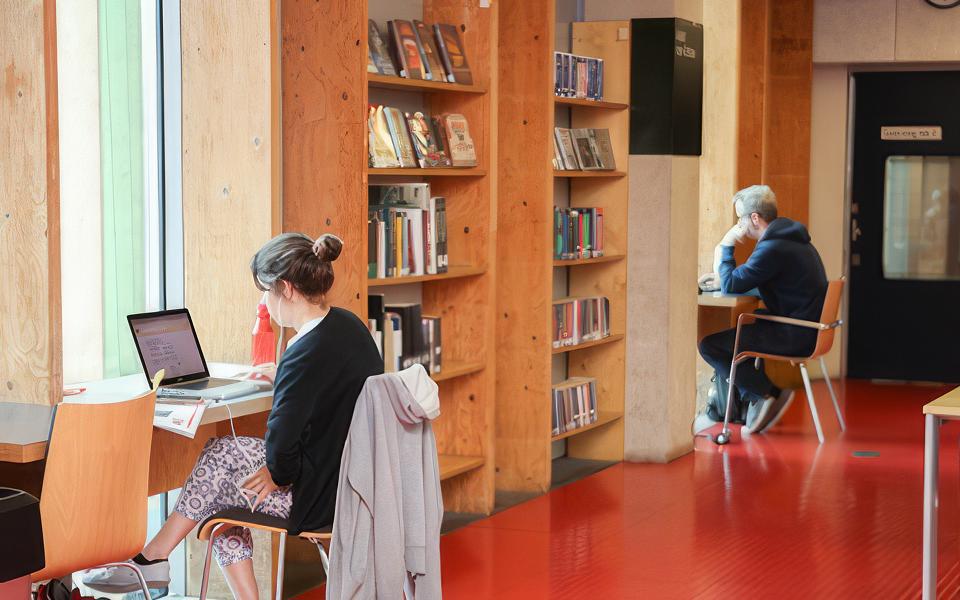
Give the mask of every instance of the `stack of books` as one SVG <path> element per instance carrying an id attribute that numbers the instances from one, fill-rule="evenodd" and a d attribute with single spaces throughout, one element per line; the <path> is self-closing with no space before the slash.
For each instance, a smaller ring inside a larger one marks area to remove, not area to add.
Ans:
<path id="1" fill-rule="evenodd" d="M 420 168 L 475 167 L 477 163 L 477 155 L 466 118 L 461 114 L 445 114 L 432 118 L 422 112 L 404 113 L 395 108 L 378 105 L 370 105 L 368 115 L 369 150 L 368 165 L 375 168 Z"/>
<path id="2" fill-rule="evenodd" d="M 568 260 L 600 257 L 604 255 L 603 246 L 603 208 L 566 208 L 554 207 L 554 259 Z"/>
<path id="3" fill-rule="evenodd" d="M 388 42 L 385 43 L 379 27 L 373 20 L 368 20 L 368 72 L 407 78 L 471 85 L 474 81 L 467 61 L 463 43 L 455 26 L 448 24 L 435 24 L 431 26 L 420 21 L 394 20 L 387 22 Z"/>
<path id="4" fill-rule="evenodd" d="M 553 301 L 553 319 L 552 344 L 554 348 L 577 345 L 583 343 L 598 340 L 610 336 L 609 313 L 609 300 L 605 297 L 583 297 L 581 298 L 565 298 Z"/>
<path id="5" fill-rule="evenodd" d="M 596 380 L 592 378 L 577 377 L 569 379 L 552 387 L 552 435 L 555 436 L 593 423 L 598 420 Z"/>
<path id="6" fill-rule="evenodd" d="M 431 196 L 429 183 L 373 185 L 368 186 L 369 201 L 368 214 L 368 279 L 439 274 L 447 272 L 449 261 L 447 245 L 447 234 L 445 197 Z"/>
<path id="7" fill-rule="evenodd" d="M 603 100 L 603 59 L 576 55 L 560 52 L 555 52 L 555 95 L 562 97 L 569 97 L 594 100 L 599 101 Z"/>
<path id="8" fill-rule="evenodd" d="M 617 168 L 608 129 L 571 129 L 556 127 L 554 140 L 555 156 L 552 162 L 555 170 L 613 170 Z"/>
<path id="9" fill-rule="evenodd" d="M 370 294 L 368 298 L 368 327 L 383 358 L 385 372 L 394 372 L 408 368 L 416 364 L 422 364 L 429 374 L 440 374 L 442 365 L 441 332 L 441 317 L 423 315 L 421 305 L 412 303 L 394 304 L 386 304 L 383 294 Z"/>

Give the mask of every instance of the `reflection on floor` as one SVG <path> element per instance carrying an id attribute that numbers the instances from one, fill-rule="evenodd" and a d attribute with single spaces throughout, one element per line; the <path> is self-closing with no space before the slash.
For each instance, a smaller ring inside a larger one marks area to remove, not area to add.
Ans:
<path id="1" fill-rule="evenodd" d="M 839 433 L 825 390 L 816 389 L 828 443 L 819 447 L 801 395 L 790 410 L 797 416 L 773 431 L 719 448 L 703 437 L 696 440 L 696 451 L 667 465 L 619 464 L 442 537 L 444 597 L 458 598 L 919 598 L 923 430 L 920 406 L 946 391 L 945 387 L 882 385 L 850 380 L 839 387 L 849 427 L 845 434 Z M 959 425 L 948 425 L 943 429 L 940 500 L 940 596 L 960 595 L 960 552 L 958 534 L 960 503 L 957 450 Z M 321 590 L 300 597 L 321 598 Z"/>

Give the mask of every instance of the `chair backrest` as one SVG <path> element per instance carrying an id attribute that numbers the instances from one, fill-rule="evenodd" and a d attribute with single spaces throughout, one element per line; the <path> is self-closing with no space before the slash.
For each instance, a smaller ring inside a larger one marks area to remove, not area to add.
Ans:
<path id="1" fill-rule="evenodd" d="M 840 279 L 829 282 L 819 322 L 823 324 L 830 324 L 837 321 L 845 282 L 845 279 L 841 277 Z M 818 358 L 831 350 L 837 327 L 818 331 L 817 341 L 815 348 L 810 358 Z"/>
<path id="2" fill-rule="evenodd" d="M 136 398 L 122 402 L 101 404 L 61 403 L 56 410 L 48 451 L 40 501 L 46 563 L 45 568 L 32 575 L 34 581 L 58 577 L 83 569 L 129 559 L 142 549 L 146 534 L 149 467 L 156 391 L 152 390 Z"/>

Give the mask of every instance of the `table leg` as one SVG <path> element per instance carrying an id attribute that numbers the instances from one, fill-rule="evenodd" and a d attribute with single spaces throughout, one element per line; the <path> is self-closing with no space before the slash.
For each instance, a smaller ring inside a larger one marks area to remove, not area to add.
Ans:
<path id="1" fill-rule="evenodd" d="M 922 596 L 923 600 L 933 600 L 936 596 L 937 572 L 937 536 L 939 436 L 940 418 L 928 413 L 925 417 L 924 485 L 923 516 L 923 547 Z"/>

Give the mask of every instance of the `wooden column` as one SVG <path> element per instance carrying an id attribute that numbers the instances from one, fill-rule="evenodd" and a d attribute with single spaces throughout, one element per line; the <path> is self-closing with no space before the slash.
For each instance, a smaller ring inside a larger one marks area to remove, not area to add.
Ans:
<path id="1" fill-rule="evenodd" d="M 780 215 L 807 223 L 809 211 L 809 182 L 812 70 L 813 0 L 742 0 L 741 15 L 739 121 L 737 179 L 738 189 L 756 183 L 767 183 L 777 195 Z"/>
<path id="2" fill-rule="evenodd" d="M 367 301 L 366 212 L 356 205 L 365 202 L 367 181 L 366 124 L 367 90 L 366 81 L 367 3 L 363 1 L 339 2 L 303 2 L 285 0 L 281 2 L 280 23 L 281 31 L 282 195 L 282 223 L 284 231 L 298 231 L 314 237 L 326 232 L 334 233 L 345 241 L 341 256 L 334 264 L 336 282 L 332 291 L 332 302 L 365 318 Z"/>
<path id="3" fill-rule="evenodd" d="M 0 288 L 0 339 L 4 340 L 0 353 L 0 402 L 54 404 L 61 398 L 62 381 L 58 122 L 56 28 L 56 0 L 19 0 L 0 3 L 0 166 L 0 263 L 4 284 Z"/>

